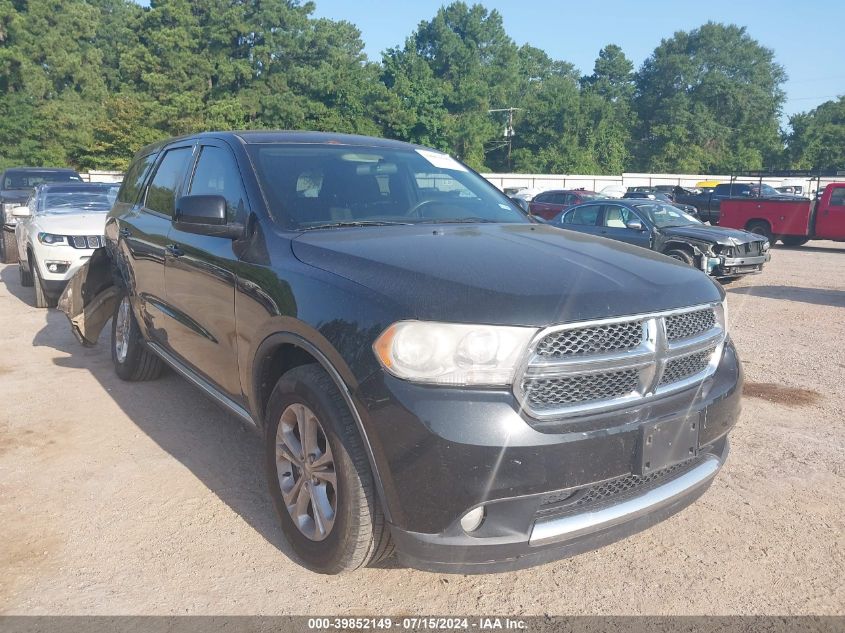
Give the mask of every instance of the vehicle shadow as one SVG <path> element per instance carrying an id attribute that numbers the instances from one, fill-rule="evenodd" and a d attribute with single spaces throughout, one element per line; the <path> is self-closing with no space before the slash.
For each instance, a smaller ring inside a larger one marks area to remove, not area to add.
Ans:
<path id="1" fill-rule="evenodd" d="M 54 363 L 61 367 L 88 370 L 133 423 L 159 446 L 191 471 L 199 480 L 268 541 L 290 558 L 292 553 L 284 538 L 266 488 L 262 465 L 262 442 L 258 436 L 172 371 L 167 371 L 159 380 L 139 383 L 124 382 L 117 377 L 112 366 L 109 344 L 111 325 L 107 324 L 96 347 L 84 348 L 72 337 L 65 315 L 55 310 L 50 310 L 47 315 L 47 325 L 33 338 L 33 346 L 46 346 L 68 355 L 55 358 Z"/>
<path id="2" fill-rule="evenodd" d="M 18 266 L 13 264 L 11 265 L 5 265 L 0 272 L 0 281 L 2 281 L 9 293 L 30 307 L 35 307 L 35 296 L 33 288 L 26 288 L 20 285 Z"/>
<path id="3" fill-rule="evenodd" d="M 113 369 L 110 350 L 111 322 L 106 325 L 96 346 L 86 349 L 73 338 L 65 315 L 55 310 L 47 312 L 47 324 L 34 337 L 32 346 L 46 346 L 69 355 L 53 359 L 57 366 L 89 371 L 135 425 L 164 450 L 187 468 L 212 492 L 242 518 L 268 542 L 295 562 L 295 557 L 285 539 L 267 489 L 263 466 L 263 443 L 260 437 L 239 420 L 215 404 L 189 383 L 172 371 L 168 371 L 156 381 L 129 383 L 119 379 Z M 394 556 L 378 565 L 380 569 L 401 568 Z"/>
<path id="4" fill-rule="evenodd" d="M 753 296 L 774 299 L 808 303 L 818 305 L 825 305 L 835 307 L 845 307 L 845 291 L 786 286 L 748 286 L 742 287 L 727 288 L 726 291 L 731 294 Z"/>
<path id="5" fill-rule="evenodd" d="M 831 247 L 815 246 L 811 242 L 802 246 L 794 246 L 792 247 L 779 244 L 775 247 L 777 251 L 800 251 L 822 253 L 834 253 L 845 254 L 845 243 L 842 248 Z"/>

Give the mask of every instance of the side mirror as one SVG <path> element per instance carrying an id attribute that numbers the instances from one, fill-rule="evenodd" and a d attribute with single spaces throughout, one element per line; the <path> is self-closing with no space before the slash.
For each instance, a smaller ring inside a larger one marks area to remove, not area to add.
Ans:
<path id="1" fill-rule="evenodd" d="M 24 205 L 25 206 L 16 206 L 11 209 L 11 215 L 16 218 L 23 218 L 30 217 L 31 213 L 29 207 Z"/>
<path id="2" fill-rule="evenodd" d="M 227 213 L 226 200 L 222 196 L 210 195 L 192 195 L 180 197 L 176 204 L 176 222 L 190 224 L 222 225 L 226 223 Z"/>
<path id="3" fill-rule="evenodd" d="M 512 201 L 518 206 L 526 213 L 530 213 L 530 206 L 528 201 L 522 198 L 513 198 Z"/>
<path id="4" fill-rule="evenodd" d="M 627 221 L 626 227 L 629 229 L 639 231 L 643 230 L 643 224 L 638 220 L 632 220 L 628 222 Z"/>
<path id="5" fill-rule="evenodd" d="M 243 228 L 242 224 L 227 223 L 227 204 L 224 197 L 216 195 L 190 195 L 180 197 L 176 203 L 176 210 L 173 224 L 175 229 L 190 233 L 233 239 L 240 238 L 243 234 Z"/>

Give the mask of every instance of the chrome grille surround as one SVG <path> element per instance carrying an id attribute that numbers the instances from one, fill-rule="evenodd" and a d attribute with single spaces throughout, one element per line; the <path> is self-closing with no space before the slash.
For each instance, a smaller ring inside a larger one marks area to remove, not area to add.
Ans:
<path id="1" fill-rule="evenodd" d="M 697 385 L 714 373 L 721 357 L 726 334 L 722 303 L 714 303 L 655 313 L 552 326 L 540 331 L 532 341 L 514 382 L 513 391 L 522 409 L 535 419 L 561 418 L 629 406 Z M 558 347 L 559 341 L 590 341 L 577 352 L 551 355 L 547 350 Z M 621 331 L 637 331 L 641 332 L 635 346 L 627 336 L 615 336 Z M 625 324 L 622 330 L 616 327 Z"/>

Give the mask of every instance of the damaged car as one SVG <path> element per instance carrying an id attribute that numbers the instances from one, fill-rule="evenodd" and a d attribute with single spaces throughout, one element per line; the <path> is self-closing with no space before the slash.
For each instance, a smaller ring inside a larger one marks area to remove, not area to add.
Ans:
<path id="1" fill-rule="evenodd" d="M 445 153 L 396 141 L 328 133 L 254 131 L 207 133 L 164 141 L 142 149 L 130 166 L 105 225 L 105 242 L 69 282 L 59 303 L 80 342 L 91 346 L 110 320 L 111 355 L 116 375 L 126 382 L 153 380 L 167 365 L 260 435 L 266 482 L 289 554 L 311 571 L 334 574 L 374 565 L 395 551 L 402 565 L 448 573 L 499 572 L 543 563 L 597 548 L 649 527 L 686 507 L 706 491 L 729 454 L 728 436 L 740 413 L 743 371 L 729 335 L 725 290 L 698 271 L 650 251 L 537 224 L 485 179 Z M 199 436 L 191 449 L 201 453 L 204 442 Z"/>
<path id="2" fill-rule="evenodd" d="M 770 260 L 770 243 L 765 237 L 747 231 L 708 225 L 672 205 L 649 199 L 601 200 L 575 206 L 560 214 L 549 223 L 553 226 L 617 240 L 659 252 L 701 270 L 722 281 L 729 281 L 744 275 L 762 272 L 764 264 Z"/>

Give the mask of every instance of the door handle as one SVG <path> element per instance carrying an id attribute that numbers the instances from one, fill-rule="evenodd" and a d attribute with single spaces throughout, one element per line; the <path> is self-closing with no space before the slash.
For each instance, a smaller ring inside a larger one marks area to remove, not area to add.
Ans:
<path id="1" fill-rule="evenodd" d="M 165 247 L 166 253 L 176 258 L 180 257 L 184 255 L 184 253 L 181 249 L 177 244 L 170 244 Z"/>

